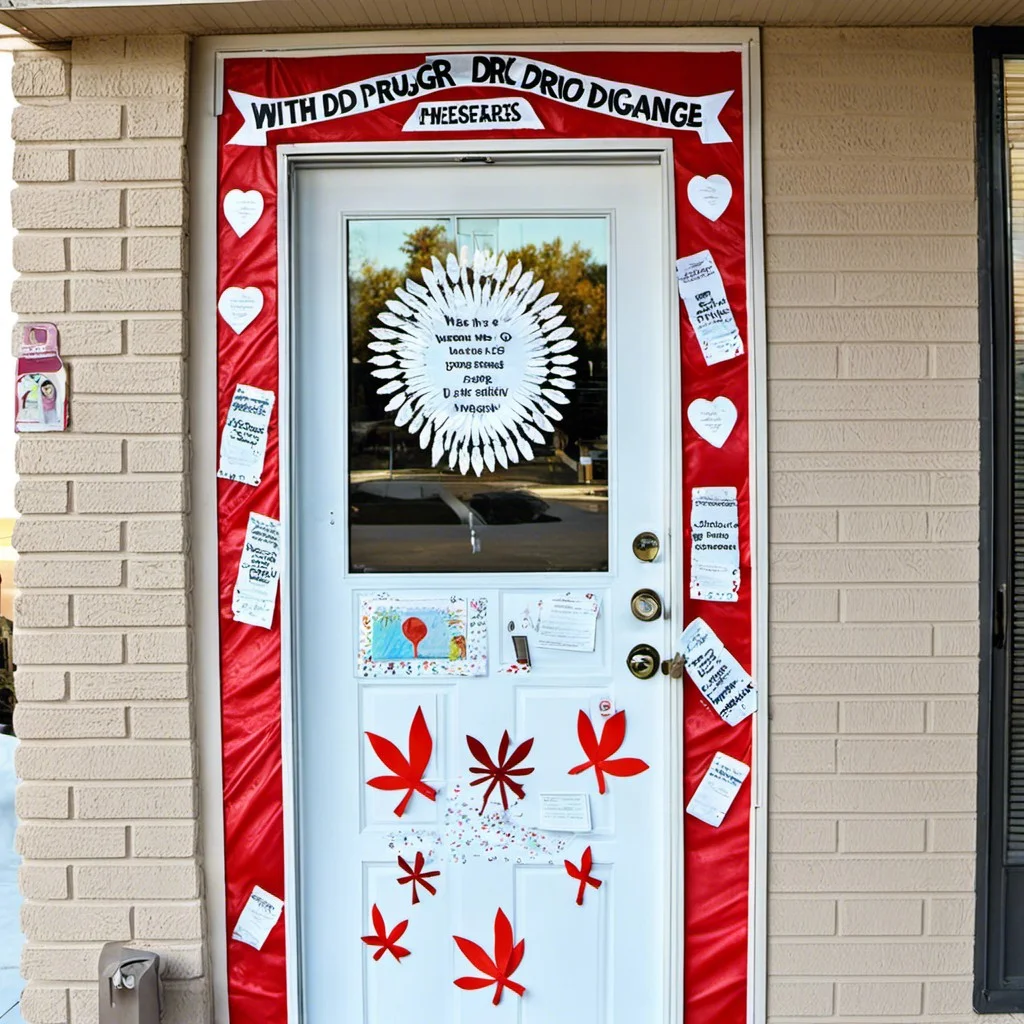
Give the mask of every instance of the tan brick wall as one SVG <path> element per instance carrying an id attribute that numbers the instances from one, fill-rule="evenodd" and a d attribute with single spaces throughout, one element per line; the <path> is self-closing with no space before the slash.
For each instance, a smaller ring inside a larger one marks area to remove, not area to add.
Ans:
<path id="1" fill-rule="evenodd" d="M 166 1024 L 198 1024 L 208 1019 L 201 874 L 197 853 L 197 784 L 189 662 L 188 467 L 185 403 L 185 106 L 188 81 L 188 45 L 182 37 L 84 39 L 65 53 L 19 52 L 12 77 L 20 105 L 14 114 L 16 266 L 13 306 L 22 318 L 56 320 L 71 377 L 71 429 L 67 435 L 26 436 L 18 441 L 17 620 L 19 771 L 17 847 L 22 856 L 25 995 L 22 1011 L 28 1024 L 86 1024 L 97 1019 L 96 964 L 101 941 L 124 938 L 158 950 L 165 959 Z"/>
<path id="2" fill-rule="evenodd" d="M 769 1012 L 770 1021 L 977 1021 L 971 1012 L 978 614 L 978 360 L 972 56 L 969 30 L 773 30 L 764 32 L 765 166 L 771 489 L 771 722 Z"/>

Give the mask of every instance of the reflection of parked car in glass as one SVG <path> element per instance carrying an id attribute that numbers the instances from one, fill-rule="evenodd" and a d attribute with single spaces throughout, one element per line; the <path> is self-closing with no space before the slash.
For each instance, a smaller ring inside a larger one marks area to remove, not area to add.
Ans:
<path id="1" fill-rule="evenodd" d="M 469 502 L 469 506 L 489 525 L 509 525 L 536 522 L 559 522 L 558 517 L 547 514 L 550 504 L 524 490 L 510 490 L 508 491 L 491 491 L 474 494 Z"/>
<path id="2" fill-rule="evenodd" d="M 350 486 L 351 567 L 353 571 L 427 572 L 432 571 L 506 571 L 510 569 L 542 571 L 601 571 L 607 568 L 607 517 L 605 508 L 584 507 L 569 500 L 547 500 L 524 488 L 474 490 L 468 495 L 458 496 L 444 482 L 405 480 L 365 480 Z M 451 483 L 455 488 L 464 482 L 461 477 Z M 480 551 L 474 552 L 473 539 Z"/>

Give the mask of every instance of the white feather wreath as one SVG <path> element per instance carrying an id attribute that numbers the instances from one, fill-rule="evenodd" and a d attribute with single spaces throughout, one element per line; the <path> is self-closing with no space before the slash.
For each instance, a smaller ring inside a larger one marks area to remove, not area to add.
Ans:
<path id="1" fill-rule="evenodd" d="M 544 284 L 518 263 L 509 271 L 506 256 L 477 250 L 470 266 L 450 253 L 444 266 L 435 256 L 421 272 L 422 283 L 409 279 L 378 317 L 383 326 L 371 328 L 372 376 L 385 381 L 377 393 L 392 396 L 385 407 L 396 423 L 418 436 L 421 449 L 430 449 L 434 467 L 447 455 L 449 469 L 477 473 L 535 458 L 532 444 L 544 444 L 562 415 L 556 407 L 568 404 L 577 357 L 567 353 L 576 345 L 554 293 L 542 294 Z"/>

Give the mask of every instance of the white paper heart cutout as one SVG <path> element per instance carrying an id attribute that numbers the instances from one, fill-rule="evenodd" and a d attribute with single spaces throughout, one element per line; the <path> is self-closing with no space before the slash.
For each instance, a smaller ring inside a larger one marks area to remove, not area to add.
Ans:
<path id="1" fill-rule="evenodd" d="M 218 302 L 218 311 L 236 334 L 241 334 L 247 326 L 253 322 L 263 308 L 264 298 L 259 288 L 254 286 L 245 288 L 231 287 L 224 290 Z"/>
<path id="2" fill-rule="evenodd" d="M 264 196 L 257 190 L 244 191 L 237 189 L 232 189 L 226 194 L 223 201 L 223 211 L 226 219 L 238 237 L 242 237 L 258 222 L 264 211 Z"/>
<path id="3" fill-rule="evenodd" d="M 717 448 L 723 447 L 737 421 L 737 411 L 735 405 L 726 397 L 720 396 L 710 401 L 703 399 L 696 399 L 688 406 L 687 419 L 698 435 Z"/>
<path id="4" fill-rule="evenodd" d="M 724 213 L 732 198 L 732 185 L 727 178 L 719 174 L 713 174 L 706 178 L 699 175 L 691 178 L 687 186 L 687 196 L 693 208 L 711 221 L 715 221 Z"/>

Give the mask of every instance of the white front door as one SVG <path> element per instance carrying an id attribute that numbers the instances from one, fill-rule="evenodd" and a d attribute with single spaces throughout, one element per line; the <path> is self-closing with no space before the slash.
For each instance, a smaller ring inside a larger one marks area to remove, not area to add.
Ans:
<path id="1" fill-rule="evenodd" d="M 292 629 L 295 666 L 296 915 L 301 964 L 299 985 L 306 1024 L 472 1024 L 487 1020 L 536 1024 L 656 1024 L 670 1019 L 678 912 L 680 721 L 668 676 L 635 677 L 626 658 L 639 643 L 666 655 L 682 618 L 670 606 L 672 451 L 671 271 L 664 175 L 657 155 L 579 159 L 555 151 L 353 164 L 296 164 L 292 179 Z M 640 591 L 656 594 L 667 613 L 648 621 L 636 615 L 657 605 Z"/>

